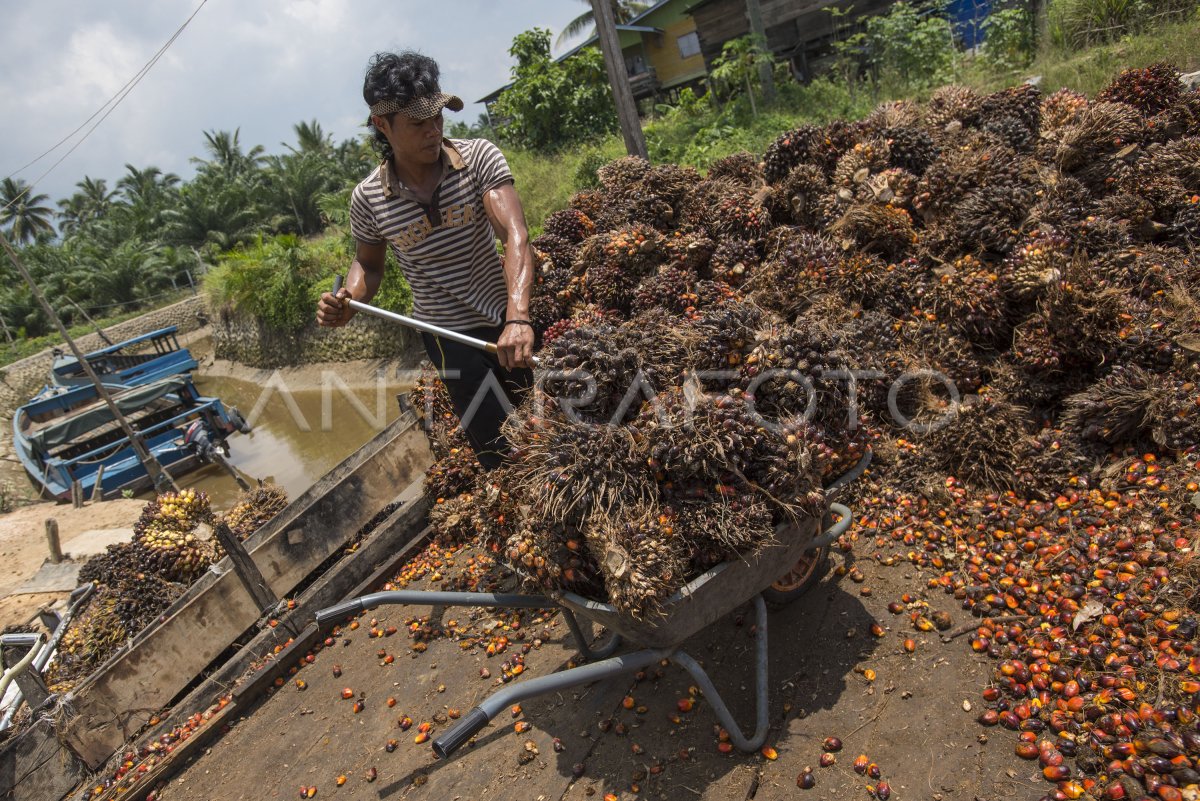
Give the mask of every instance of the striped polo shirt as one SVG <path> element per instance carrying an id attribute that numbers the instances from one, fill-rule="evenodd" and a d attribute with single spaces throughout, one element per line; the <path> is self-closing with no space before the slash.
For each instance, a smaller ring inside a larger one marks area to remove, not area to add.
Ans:
<path id="1" fill-rule="evenodd" d="M 414 318 L 457 330 L 501 324 L 507 306 L 507 287 L 501 259 L 496 250 L 496 237 L 483 206 L 483 193 L 514 180 L 503 154 L 495 145 L 484 139 L 458 140 L 443 139 L 443 175 L 427 207 L 396 176 L 389 162 L 384 162 L 354 188 L 350 212 L 352 236 L 367 244 L 389 243 L 413 292 Z"/>

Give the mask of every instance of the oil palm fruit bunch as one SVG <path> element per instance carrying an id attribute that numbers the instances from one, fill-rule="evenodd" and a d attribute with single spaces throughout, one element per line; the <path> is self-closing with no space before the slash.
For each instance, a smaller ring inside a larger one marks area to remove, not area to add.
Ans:
<path id="1" fill-rule="evenodd" d="M 753 241 L 765 235 L 773 225 L 770 212 L 764 203 L 767 193 L 764 189 L 755 189 L 724 179 L 710 180 L 699 183 L 693 190 L 684 209 L 685 223 L 704 229 L 713 239 L 734 238 Z"/>
<path id="2" fill-rule="evenodd" d="M 814 295 L 824 292 L 831 275 L 837 268 L 841 255 L 841 249 L 829 238 L 797 227 L 782 227 L 774 229 L 767 238 L 766 249 L 767 254 L 762 263 L 745 285 L 746 291 L 754 301 L 765 308 L 791 318 L 806 306 Z"/>
<path id="3" fill-rule="evenodd" d="M 1031 151 L 1040 133 L 1042 96 L 1038 88 L 1030 84 L 1020 84 L 988 95 L 982 99 L 980 115 L 983 129 L 1000 133 L 1017 152 Z"/>
<path id="4" fill-rule="evenodd" d="M 848 356 L 840 349 L 840 338 L 807 319 L 799 319 L 795 324 L 779 326 L 748 355 L 742 368 L 744 385 L 758 412 L 773 419 L 804 417 L 811 419 L 829 420 L 846 419 L 849 402 L 847 382 L 823 378 L 822 374 L 829 369 L 842 369 L 850 366 Z"/>
<path id="5" fill-rule="evenodd" d="M 824 218 L 825 199 L 832 193 L 828 178 L 821 168 L 812 164 L 799 164 L 781 182 L 774 193 L 767 200 L 773 221 L 780 225 L 789 223 L 815 229 Z"/>
<path id="6" fill-rule="evenodd" d="M 149 571 L 157 573 L 173 581 L 190 583 L 211 565 L 217 555 L 214 544 L 198 535 L 197 528 L 201 523 L 212 523 L 213 517 L 207 494 L 185 489 L 178 493 L 166 493 L 147 504 L 134 527 L 135 542 L 143 549 Z"/>
<path id="7" fill-rule="evenodd" d="M 592 225 L 591 234 L 601 232 L 596 222 L 600 214 L 606 209 L 606 200 L 605 195 L 601 190 L 588 189 L 577 192 L 568 199 L 568 210 L 578 214 L 587 219 Z M 543 230 L 563 236 L 565 229 L 557 225 L 553 230 Z"/>
<path id="8" fill-rule="evenodd" d="M 867 202 L 850 204 L 840 219 L 830 227 L 830 234 L 837 238 L 845 251 L 856 249 L 863 252 L 877 254 L 889 259 L 899 259 L 909 254 L 916 244 L 918 238 L 910 214 L 902 208 L 888 204 Z"/>
<path id="9" fill-rule="evenodd" d="M 1024 179 L 1031 182 L 1031 176 L 1024 174 L 1029 171 L 1010 147 L 996 136 L 983 131 L 971 130 L 942 146 L 938 158 L 927 168 L 918 185 L 914 205 L 927 222 L 938 220 L 952 213 L 968 195 L 982 188 L 989 188 Z"/>
<path id="10" fill-rule="evenodd" d="M 1049 323 L 1042 314 L 1033 314 L 1014 329 L 1010 357 L 1013 363 L 1032 374 L 1054 375 L 1062 370 L 1062 356 Z"/>
<path id="11" fill-rule="evenodd" d="M 482 469 L 463 431 L 457 428 L 450 436 L 449 450 L 446 456 L 431 463 L 425 474 L 425 492 L 430 498 L 437 499 L 452 498 L 471 490 L 480 476 Z"/>
<path id="12" fill-rule="evenodd" d="M 676 230 L 664 238 L 662 249 L 662 266 L 669 266 L 685 270 L 697 275 L 708 274 L 710 259 L 716 247 L 716 242 L 697 231 Z"/>
<path id="13" fill-rule="evenodd" d="M 1121 443 L 1136 444 L 1139 439 L 1148 441 L 1154 430 L 1160 428 L 1165 416 L 1164 402 L 1170 391 L 1168 379 L 1134 365 L 1118 365 L 1107 375 L 1085 390 L 1066 399 L 1061 421 L 1064 428 L 1078 432 L 1082 439 L 1111 445 Z"/>
<path id="14" fill-rule="evenodd" d="M 645 445 L 634 428 L 616 425 L 596 425 L 571 419 L 560 409 L 547 405 L 542 411 L 522 408 L 508 418 L 504 431 L 513 450 L 513 462 L 507 469 L 515 482 L 512 486 L 521 488 L 517 502 L 530 508 L 532 513 L 565 523 L 578 523 L 596 513 L 620 516 L 626 508 L 654 497 L 654 483 L 646 465 Z"/>
<path id="15" fill-rule="evenodd" d="M 1184 90 L 1179 71 L 1167 63 L 1158 63 L 1142 69 L 1130 69 L 1121 73 L 1104 89 L 1097 96 L 1097 101 L 1124 103 L 1138 110 L 1142 115 L 1150 117 L 1166 110 L 1180 98 Z"/>
<path id="16" fill-rule="evenodd" d="M 552 236 L 557 237 L 571 244 L 578 245 L 595 233 L 595 225 L 586 213 L 577 208 L 568 208 L 551 213 L 545 220 L 542 228 L 544 236 Z M 538 240 L 534 240 L 535 247 Z"/>
<path id="17" fill-rule="evenodd" d="M 609 315 L 603 310 L 593 305 L 585 305 L 574 308 L 570 317 L 561 319 L 546 329 L 542 336 L 542 343 L 543 347 L 557 339 L 567 332 L 575 328 L 599 325 L 609 319 Z"/>
<path id="18" fill-rule="evenodd" d="M 572 328 L 545 347 L 540 356 L 542 368 L 551 371 L 543 383 L 544 391 L 551 402 L 557 402 L 562 409 L 569 405 L 573 414 L 595 423 L 618 422 L 634 401 L 627 397 L 631 379 L 642 369 L 641 357 L 633 347 L 621 347 L 620 334 L 616 326 L 603 325 Z"/>
<path id="19" fill-rule="evenodd" d="M 832 174 L 832 186 L 835 191 L 848 190 L 852 191 L 867 180 L 874 173 L 881 172 L 889 166 L 890 148 L 886 140 L 880 139 L 873 139 L 856 143 L 839 158 Z"/>
<path id="20" fill-rule="evenodd" d="M 439 544 L 443 546 L 450 546 L 473 542 L 479 534 L 478 528 L 477 501 L 472 493 L 465 493 L 458 495 L 437 498 L 430 508 L 429 523 Z"/>
<path id="21" fill-rule="evenodd" d="M 1048 289 L 1042 301 L 1042 310 L 1053 331 L 1065 364 L 1072 369 L 1090 371 L 1098 365 L 1110 363 L 1121 347 L 1122 319 L 1129 311 L 1135 299 L 1120 290 L 1098 287 L 1072 265 L 1062 280 Z"/>
<path id="22" fill-rule="evenodd" d="M 1124 103 L 1099 102 L 1088 105 L 1079 115 L 1077 121 L 1053 131 L 1047 143 L 1052 149 L 1050 157 L 1061 170 L 1074 173 L 1092 189 L 1102 191 L 1108 186 L 1108 179 L 1121 170 L 1117 155 L 1140 140 L 1142 133 L 1142 120 L 1136 109 Z M 1107 167 L 1108 173 L 1102 174 Z"/>
<path id="23" fill-rule="evenodd" d="M 600 167 L 597 171 L 597 176 L 604 191 L 610 198 L 627 197 L 633 192 L 636 186 L 652 169 L 649 162 L 637 156 L 625 156 Z"/>
<path id="24" fill-rule="evenodd" d="M 1019 302 L 1034 301 L 1060 280 L 1072 257 L 1070 239 L 1052 231 L 1042 230 L 1025 238 L 1020 245 L 1010 252 L 1003 265 L 1005 285 L 1010 297 Z"/>
<path id="25" fill-rule="evenodd" d="M 940 88 L 932 94 L 925 110 L 925 121 L 930 131 L 937 135 L 945 133 L 948 125 L 955 122 L 960 126 L 969 126 L 977 123 L 983 99 L 973 90 L 967 87 L 955 85 L 949 85 Z"/>
<path id="26" fill-rule="evenodd" d="M 708 180 L 726 179 L 748 187 L 757 187 L 765 182 L 765 174 L 756 157 L 747 151 L 741 151 L 717 160 L 710 166 L 707 176 Z"/>
<path id="27" fill-rule="evenodd" d="M 867 128 L 872 131 L 885 131 L 889 129 L 903 127 L 918 128 L 923 125 L 923 108 L 915 102 L 910 100 L 899 100 L 897 101 L 885 101 L 875 107 L 865 120 Z"/>
<path id="28" fill-rule="evenodd" d="M 693 291 L 696 280 L 695 274 L 687 269 L 673 266 L 663 266 L 656 273 L 643 280 L 636 290 L 632 308 L 634 314 L 654 308 L 661 308 L 679 314 L 693 306 L 696 296 Z"/>
<path id="29" fill-rule="evenodd" d="M 915 198 L 919 179 L 913 174 L 903 169 L 892 167 L 872 176 L 864 183 L 859 186 L 856 196 L 857 200 L 886 204 L 908 210 Z"/>
<path id="30" fill-rule="evenodd" d="M 972 342 L 987 343 L 1000 339 L 1007 331 L 1007 304 L 1000 276 L 992 269 L 973 256 L 964 256 L 935 271 L 936 278 L 927 297 L 928 309 L 934 313 L 939 321 L 960 332 Z"/>
<path id="31" fill-rule="evenodd" d="M 567 590 L 595 598 L 605 591 L 599 569 L 581 531 L 575 527 L 540 519 L 526 518 L 523 525 L 508 537 L 504 545 L 505 562 L 531 580 L 541 589 L 547 591 Z"/>
<path id="32" fill-rule="evenodd" d="M 932 429 L 922 440 L 927 446 L 927 454 L 940 470 L 982 488 L 1004 491 L 1014 487 L 1015 456 L 1032 423 L 1027 411 L 999 395 L 973 396 L 953 410 L 949 410 L 930 424 Z"/>
<path id="33" fill-rule="evenodd" d="M 46 678 L 49 686 L 72 685 L 90 674 L 103 663 L 135 633 L 126 629 L 118 613 L 120 594 L 116 589 L 103 585 L 96 590 L 83 611 L 70 625 L 60 641 L 55 659 L 48 666 Z"/>
<path id="34" fill-rule="evenodd" d="M 244 541 L 256 531 L 271 520 L 288 505 L 288 495 L 285 489 L 275 484 L 265 483 L 240 493 L 233 507 L 223 515 L 222 519 L 238 539 Z"/>
<path id="35" fill-rule="evenodd" d="M 898 125 L 883 129 L 881 136 L 887 144 L 888 162 L 891 167 L 903 169 L 919 178 L 939 154 L 939 149 L 931 136 L 924 130 L 914 125 Z"/>
<path id="36" fill-rule="evenodd" d="M 579 242 L 569 240 L 562 236 L 550 233 L 543 233 L 532 240 L 531 245 L 544 257 L 540 260 L 539 273 L 547 273 L 553 270 L 560 270 L 569 273 L 578 251 Z"/>
<path id="37" fill-rule="evenodd" d="M 695 333 L 695 344 L 693 350 L 693 368 L 701 373 L 701 380 L 709 386 L 703 374 L 708 371 L 729 371 L 727 381 L 735 379 L 740 375 L 739 370 L 747 355 L 757 343 L 766 320 L 766 315 L 763 309 L 752 303 L 744 302 L 735 302 L 705 309 L 693 322 L 691 327 Z M 720 379 L 713 377 L 712 385 L 721 385 Z"/>
<path id="38" fill-rule="evenodd" d="M 1041 117 L 1043 130 L 1052 131 L 1076 122 L 1080 114 L 1088 106 L 1088 98 L 1084 95 L 1069 89 L 1063 88 L 1043 98 Z"/>
<path id="39" fill-rule="evenodd" d="M 813 160 L 812 146 L 817 139 L 819 130 L 816 126 L 801 126 L 785 133 L 776 138 L 767 148 L 763 161 L 764 176 L 769 184 L 779 184 L 799 165 Z M 814 161 L 814 166 L 822 166 Z"/>
<path id="40" fill-rule="evenodd" d="M 1200 194 L 1192 194 L 1180 208 L 1176 214 L 1171 227 L 1171 233 L 1180 243 L 1195 252 L 1200 251 Z"/>
<path id="41" fill-rule="evenodd" d="M 109 544 L 103 553 L 93 556 L 79 569 L 78 580 L 79 584 L 91 583 L 117 586 L 128 578 L 142 573 L 145 565 L 145 555 L 139 545 L 131 541 Z"/>
<path id="42" fill-rule="evenodd" d="M 755 244 L 742 239 L 732 238 L 724 238 L 716 245 L 709 262 L 709 274 L 715 279 L 720 280 L 734 287 L 741 286 L 753 272 L 760 262 L 761 257 Z"/>
<path id="43" fill-rule="evenodd" d="M 609 600 L 616 609 L 638 619 L 651 618 L 660 612 L 662 603 L 685 582 L 688 564 L 687 557 L 688 549 L 674 529 L 675 521 L 673 516 L 652 504 L 645 504 L 629 510 L 627 516 L 616 518 L 602 515 L 589 522 L 584 531 L 588 548 L 594 556 L 603 577 Z"/>

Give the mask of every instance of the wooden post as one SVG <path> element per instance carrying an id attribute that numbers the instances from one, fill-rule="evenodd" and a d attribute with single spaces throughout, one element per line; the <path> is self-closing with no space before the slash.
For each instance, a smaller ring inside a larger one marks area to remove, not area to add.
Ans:
<path id="1" fill-rule="evenodd" d="M 99 502 L 103 500 L 103 490 L 102 483 L 105 466 L 102 462 L 98 467 L 95 477 L 95 482 L 91 498 L 92 502 Z"/>
<path id="2" fill-rule="evenodd" d="M 77 479 L 72 481 L 71 486 L 71 496 L 73 507 L 77 509 L 82 508 L 84 501 L 82 486 L 80 481 Z"/>
<path id="3" fill-rule="evenodd" d="M 110 346 L 114 344 L 105 333 L 101 327 L 87 314 L 87 312 L 68 296 L 64 295 L 69 303 L 78 311 L 93 328 L 104 343 Z"/>
<path id="4" fill-rule="evenodd" d="M 269 585 L 243 544 L 224 522 L 218 521 L 214 527 L 214 533 L 230 558 L 236 574 L 257 605 L 260 611 L 265 611 L 275 605 L 279 600 L 270 589 Z"/>
<path id="5" fill-rule="evenodd" d="M 0 231 L 0 244 L 6 252 L 14 266 L 30 288 L 33 295 L 47 316 L 51 320 L 96 389 L 99 396 L 105 403 L 127 438 L 158 492 L 164 492 L 179 489 L 175 482 L 145 445 L 139 433 L 134 430 L 84 356 L 60 319 L 4 234 Z"/>
<path id="6" fill-rule="evenodd" d="M 765 104 L 769 105 L 774 103 L 776 96 L 773 72 L 773 64 L 767 44 L 765 29 L 761 14 L 761 10 L 759 0 L 746 0 L 747 15 L 749 19 L 751 33 L 760 40 L 765 52 L 759 62 L 759 72 Z"/>
<path id="7" fill-rule="evenodd" d="M 58 564 L 63 561 L 58 524 L 55 518 L 50 518 L 45 521 L 45 527 L 46 537 L 50 555 L 50 560 L 52 564 Z"/>
<path id="8" fill-rule="evenodd" d="M 611 83 L 619 121 L 628 154 L 648 159 L 648 152 L 624 62 L 616 25 L 610 0 L 590 0 L 597 31 L 598 39 L 605 61 L 608 75 Z"/>

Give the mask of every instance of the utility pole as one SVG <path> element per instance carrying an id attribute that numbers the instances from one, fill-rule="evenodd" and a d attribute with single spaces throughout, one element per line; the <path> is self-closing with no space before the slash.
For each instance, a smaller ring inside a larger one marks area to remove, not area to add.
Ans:
<path id="1" fill-rule="evenodd" d="M 590 0 L 600 45 L 613 91 L 619 121 L 628 154 L 648 159 L 648 153 L 625 67 L 615 21 L 610 0 Z"/>
<path id="2" fill-rule="evenodd" d="M 0 231 L 0 243 L 19 273 L 29 286 L 34 297 L 52 322 L 93 384 L 131 444 L 136 454 L 152 481 L 157 492 L 179 490 L 177 485 L 153 455 L 146 448 L 138 432 L 134 430 L 72 338 L 38 286 L 34 281 L 5 235 Z"/>
<path id="3" fill-rule="evenodd" d="M 762 56 L 759 60 L 759 73 L 762 86 L 765 104 L 770 105 L 774 103 L 776 98 L 773 71 L 773 64 L 767 42 L 764 24 L 762 18 L 759 0 L 746 0 L 746 8 L 752 35 L 759 40 L 764 49 Z"/>

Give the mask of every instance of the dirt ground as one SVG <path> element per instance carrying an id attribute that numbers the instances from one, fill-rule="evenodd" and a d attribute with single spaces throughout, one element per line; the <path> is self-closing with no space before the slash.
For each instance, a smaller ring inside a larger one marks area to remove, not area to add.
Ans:
<path id="1" fill-rule="evenodd" d="M 381 607 L 362 616 L 360 629 L 347 632 L 228 731 L 161 791 L 163 801 L 290 798 L 315 785 L 317 797 L 351 799 L 502 799 L 574 801 L 642 798 L 776 801 L 783 798 L 864 799 L 879 782 L 851 769 L 859 753 L 876 763 L 893 799 L 1034 799 L 1055 789 L 1042 780 L 1037 766 L 1014 756 L 1015 734 L 975 723 L 991 668 L 971 651 L 964 636 L 943 645 L 937 633 L 913 632 L 907 615 L 889 615 L 886 605 L 907 591 L 965 623 L 966 616 L 948 596 L 925 588 L 928 577 L 910 566 L 887 567 L 862 561 L 860 583 L 831 571 L 807 596 L 769 615 L 770 744 L 778 754 L 774 761 L 761 754 L 720 753 L 713 708 L 702 698 L 691 712 L 679 713 L 676 703 L 689 697 L 690 675 L 673 663 L 650 669 L 640 682 L 631 674 L 526 701 L 517 719 L 505 711 L 478 735 L 476 742 L 443 761 L 413 739 L 419 723 L 432 721 L 435 733 L 449 729 L 445 716 L 451 708 L 465 712 L 497 688 L 502 664 L 513 652 L 489 657 L 481 647 L 464 650 L 451 640 L 433 640 L 425 653 L 413 654 L 404 624 L 429 609 Z M 748 604 L 682 646 L 707 670 L 744 732 L 753 729 L 753 611 Z M 526 642 L 540 636 L 546 642 L 525 656 L 526 672 L 517 681 L 563 669 L 576 654 L 562 618 L 554 613 L 543 623 L 531 612 L 525 618 Z M 819 767 L 823 739 L 834 735 L 844 742 L 833 766 Z M 401 631 L 378 640 L 366 636 L 372 617 Z M 810 765 L 816 777 L 815 792 L 797 789 L 797 777 Z M 470 610 L 452 607 L 438 619 L 471 620 Z M 350 688 L 366 707 L 356 715 L 342 688 Z M 413 728 L 403 732 L 396 724 L 403 714 L 413 718 Z M 918 643 L 914 653 L 905 653 L 902 642 L 911 636 Z M 882 637 L 871 635 L 872 621 L 886 627 Z M 527 721 L 532 728 L 517 734 L 514 721 Z M 495 616 L 481 610 L 476 629 Z"/>
<path id="2" fill-rule="evenodd" d="M 90 530 L 116 528 L 131 528 L 141 512 L 145 501 L 118 499 L 99 503 L 87 503 L 79 510 L 70 505 L 45 502 L 23 506 L 0 516 L 0 627 L 24 623 L 41 608 L 65 597 L 70 593 L 44 593 L 11 595 L 12 591 L 34 575 L 49 555 L 45 534 L 45 521 L 51 517 L 58 522 L 62 551 L 67 555 L 72 555 L 72 541 L 82 533 Z"/>

